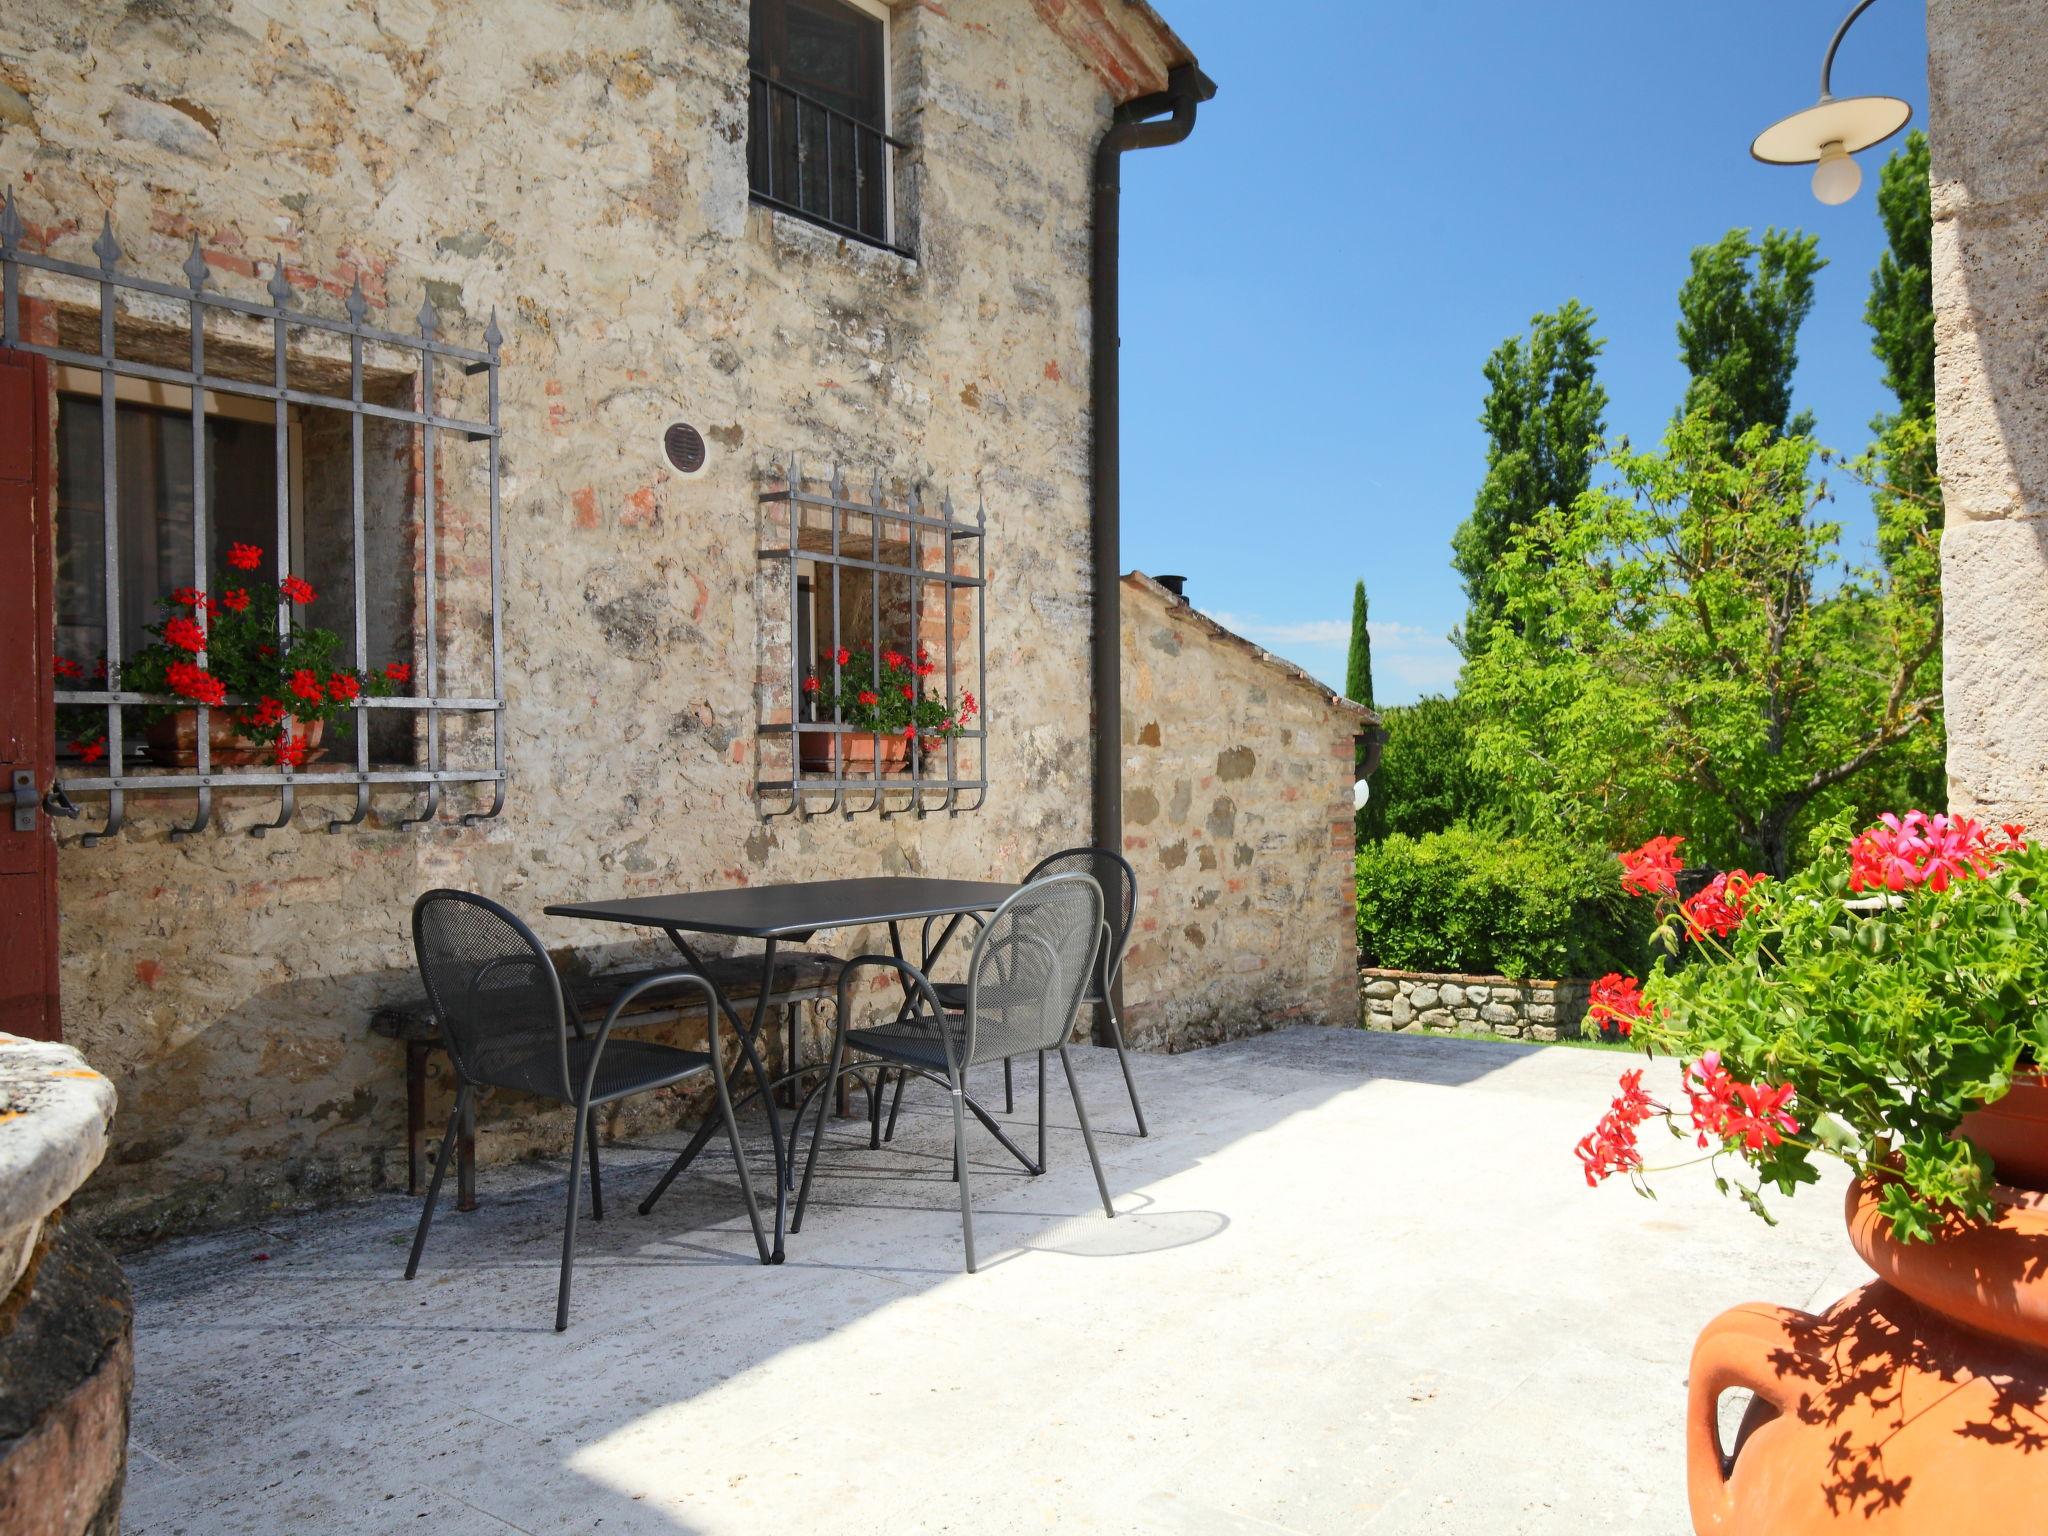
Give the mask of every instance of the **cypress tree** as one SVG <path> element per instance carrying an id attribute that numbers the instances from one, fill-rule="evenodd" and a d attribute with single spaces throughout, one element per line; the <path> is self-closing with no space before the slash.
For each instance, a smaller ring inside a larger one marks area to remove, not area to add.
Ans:
<path id="1" fill-rule="evenodd" d="M 1361 578 L 1355 585 L 1346 681 L 1346 697 L 1369 708 L 1373 706 L 1373 689 L 1370 636 L 1368 626 L 1368 598 L 1364 582 Z"/>

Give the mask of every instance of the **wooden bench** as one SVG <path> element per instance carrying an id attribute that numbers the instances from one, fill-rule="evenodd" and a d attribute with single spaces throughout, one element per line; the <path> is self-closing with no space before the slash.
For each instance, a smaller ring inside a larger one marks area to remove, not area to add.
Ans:
<path id="1" fill-rule="evenodd" d="M 426 1073 L 429 1054 L 444 1045 L 440 1028 L 429 1002 L 423 995 L 381 1006 L 371 1017 L 371 1033 L 404 1044 L 406 1055 L 408 1193 L 419 1194 L 426 1120 Z M 797 1059 L 797 1005 L 832 997 L 842 964 L 833 956 L 796 951 L 778 954 L 768 1003 L 785 1011 L 786 1062 Z M 563 972 L 573 1014 L 592 1027 L 601 1023 L 615 998 L 646 977 L 687 968 L 678 963 L 644 966 L 581 976 Z M 758 954 L 708 960 L 704 974 L 745 1018 L 760 992 L 761 964 Z M 621 1016 L 619 1027 L 655 1024 L 702 1016 L 703 1008 L 692 991 L 659 989 L 632 1003 Z M 458 1211 L 475 1210 L 475 1144 L 473 1110 L 457 1134 Z"/>

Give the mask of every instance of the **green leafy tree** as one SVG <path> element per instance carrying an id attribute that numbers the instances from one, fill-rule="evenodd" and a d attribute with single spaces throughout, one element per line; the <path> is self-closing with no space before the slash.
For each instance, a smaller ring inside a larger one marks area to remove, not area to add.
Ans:
<path id="1" fill-rule="evenodd" d="M 1613 848 L 1662 832 L 1687 836 L 1689 862 L 1734 864 L 1782 876 L 1795 862 L 1801 833 L 1830 811 L 1850 807 L 1879 768 L 1923 748 L 1940 704 L 1939 567 L 1927 557 L 1821 580 L 1838 561 L 1839 526 L 1815 516 L 1827 490 L 1809 477 L 1817 445 L 1759 422 L 1729 444 L 1718 421 L 1702 415 L 1676 422 L 1660 451 L 1611 456 L 1625 491 L 1589 491 L 1571 512 L 1548 512 L 1513 543 L 1502 564 L 1509 618 L 1485 653 L 1467 665 L 1463 703 L 1475 711 L 1475 765 L 1506 780 L 1525 818 L 1551 820 Z"/>
<path id="2" fill-rule="evenodd" d="M 1932 415 L 1934 403 L 1934 334 L 1931 267 L 1931 211 L 1929 147 L 1925 135 L 1916 128 L 1881 169 L 1876 201 L 1889 243 L 1873 275 L 1865 316 L 1874 333 L 1873 350 L 1884 366 L 1884 382 L 1900 402 L 1901 412 Z"/>
<path id="3" fill-rule="evenodd" d="M 1791 414 L 1792 381 L 1797 361 L 1797 334 L 1813 302 L 1815 275 L 1826 263 L 1817 253 L 1817 237 L 1793 231 L 1767 230 L 1760 242 L 1753 242 L 1744 228 L 1692 251 L 1690 273 L 1680 288 L 1678 333 L 1681 359 L 1691 376 L 1679 416 L 1705 415 L 1718 423 L 1728 444 L 1759 424 L 1786 435 L 1803 436 L 1812 431 L 1811 413 Z"/>
<path id="4" fill-rule="evenodd" d="M 1346 679 L 1346 697 L 1369 708 L 1373 707 L 1373 686 L 1370 637 L 1368 625 L 1369 605 L 1365 584 L 1361 578 L 1355 585 Z"/>
<path id="5" fill-rule="evenodd" d="M 1549 508 L 1569 508 L 1586 489 L 1602 438 L 1607 394 L 1595 378 L 1595 360 L 1605 344 L 1593 335 L 1594 314 L 1573 299 L 1555 312 L 1533 316 L 1527 337 L 1510 337 L 1496 348 L 1482 369 L 1489 388 L 1480 419 L 1488 438 L 1486 474 L 1471 514 L 1453 534 L 1453 564 L 1463 578 L 1469 601 L 1460 641 L 1467 654 L 1483 649 L 1504 606 L 1497 582 L 1499 562 L 1516 532 Z"/>
<path id="6" fill-rule="evenodd" d="M 1369 802 L 1357 813 L 1360 844 L 1377 842 L 1396 834 L 1419 838 L 1462 823 L 1495 824 L 1506 821 L 1512 804 L 1501 778 L 1477 768 L 1473 760 L 1474 709 L 1462 699 L 1428 696 L 1412 704 L 1382 710 L 1382 725 L 1388 734 L 1378 766 L 1370 782 Z"/>

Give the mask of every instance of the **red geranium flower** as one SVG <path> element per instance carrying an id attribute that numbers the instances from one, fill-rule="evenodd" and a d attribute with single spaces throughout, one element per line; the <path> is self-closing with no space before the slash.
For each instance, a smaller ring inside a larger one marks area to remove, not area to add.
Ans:
<path id="1" fill-rule="evenodd" d="M 232 567 L 239 570 L 248 571 L 256 569 L 262 562 L 263 552 L 260 546 L 237 541 L 232 543 L 226 557 L 227 563 Z"/>
<path id="2" fill-rule="evenodd" d="M 279 584 L 281 594 L 293 603 L 305 605 L 315 600 L 316 593 L 312 586 L 303 579 L 295 575 L 286 575 Z"/>
<path id="3" fill-rule="evenodd" d="M 835 656 L 836 663 L 843 667 L 850 661 L 851 653 L 848 648 L 842 647 L 836 651 Z"/>
<path id="4" fill-rule="evenodd" d="M 170 599 L 173 603 L 196 609 L 203 607 L 206 602 L 206 596 L 195 587 L 185 586 L 174 590 L 170 595 Z"/>
<path id="5" fill-rule="evenodd" d="M 214 601 L 217 606 L 238 613 L 246 611 L 250 603 L 250 596 L 245 588 L 229 588 L 218 594 Z"/>
<path id="6" fill-rule="evenodd" d="M 386 665 L 383 670 L 384 677 L 393 684 L 403 685 L 410 682 L 412 673 L 410 665 L 404 662 L 394 661 Z"/>
<path id="7" fill-rule="evenodd" d="M 1634 1024 L 1649 1017 L 1649 1007 L 1643 998 L 1638 980 L 1616 973 L 1608 973 L 1593 984 L 1590 995 L 1589 1015 L 1597 1021 L 1611 1026 L 1618 1035 L 1625 1037 L 1631 1034 Z"/>
<path id="8" fill-rule="evenodd" d="M 360 695 L 361 685 L 354 673 L 344 672 L 336 672 L 329 677 L 327 686 L 330 697 L 340 702 L 352 702 Z"/>
<path id="9" fill-rule="evenodd" d="M 1987 875 L 1996 869 L 1983 828 L 1971 818 L 1939 813 L 1931 817 L 1917 810 L 1900 815 L 1886 813 L 1850 845 L 1851 890 L 1882 888 L 1893 893 L 1924 884 L 1940 893 L 1955 879 Z"/>
<path id="10" fill-rule="evenodd" d="M 80 664 L 67 658 L 60 656 L 53 658 L 53 675 L 56 680 L 84 680 L 84 670 Z"/>
<path id="11" fill-rule="evenodd" d="M 196 654 L 207 649 L 207 637 L 201 625 L 192 618 L 177 615 L 166 621 L 163 630 L 163 639 L 168 644 Z"/>
<path id="12" fill-rule="evenodd" d="M 815 694 L 822 688 L 821 680 L 815 675 L 808 675 L 803 682 L 803 692 Z"/>
<path id="13" fill-rule="evenodd" d="M 978 707 L 974 694 L 970 692 L 963 692 L 960 714 L 963 721 L 971 718 L 977 713 Z"/>
<path id="14" fill-rule="evenodd" d="M 105 757 L 107 749 L 104 739 L 97 739 L 90 741 L 75 741 L 71 743 L 72 748 L 84 763 L 95 764 Z"/>
<path id="15" fill-rule="evenodd" d="M 303 735 L 287 729 L 279 738 L 275 746 L 276 761 L 281 766 L 299 767 L 303 764 L 306 756 L 307 745 Z"/>
<path id="16" fill-rule="evenodd" d="M 301 668 L 296 670 L 288 681 L 289 690 L 300 699 L 313 703 L 323 702 L 325 696 L 321 683 L 310 669 Z"/>
<path id="17" fill-rule="evenodd" d="M 914 687 L 908 684 L 900 685 L 901 696 L 908 700 L 915 700 L 915 695 Z"/>
<path id="18" fill-rule="evenodd" d="M 1683 867 L 1676 850 L 1685 841 L 1683 837 L 1662 836 L 1653 838 L 1635 850 L 1617 855 L 1624 868 L 1622 884 L 1625 893 L 1637 895 L 1667 894 L 1675 892 L 1677 874 Z"/>
<path id="19" fill-rule="evenodd" d="M 268 731 L 276 727 L 286 716 L 287 712 L 284 705 L 274 697 L 266 696 L 260 700 L 258 708 L 252 713 L 245 713 L 241 718 L 245 727 L 258 731 Z"/>
<path id="20" fill-rule="evenodd" d="M 879 703 L 879 696 L 871 690 L 864 689 L 858 693 L 857 699 L 860 704 L 871 706 Z"/>
<path id="21" fill-rule="evenodd" d="M 218 706 L 224 703 L 226 695 L 225 685 L 204 668 L 189 662 L 173 662 L 166 668 L 166 680 L 172 691 L 183 697 L 208 706 Z"/>
<path id="22" fill-rule="evenodd" d="M 885 650 L 882 655 L 883 663 L 890 668 L 900 667 L 904 664 L 905 658 L 902 654 L 893 650 Z"/>
<path id="23" fill-rule="evenodd" d="M 1697 939 L 1708 933 L 1724 938 L 1737 928 L 1746 914 L 1744 899 L 1748 891 L 1767 877 L 1736 870 L 1717 875 L 1702 891 L 1681 904 L 1681 910 L 1692 937 Z"/>

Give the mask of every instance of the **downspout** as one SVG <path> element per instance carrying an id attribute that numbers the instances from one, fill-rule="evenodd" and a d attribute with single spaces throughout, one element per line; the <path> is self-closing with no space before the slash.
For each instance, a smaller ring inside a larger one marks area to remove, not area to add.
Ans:
<path id="1" fill-rule="evenodd" d="M 1122 792 L 1120 606 L 1119 285 L 1121 158 L 1128 151 L 1178 144 L 1193 132 L 1198 104 L 1214 96 L 1215 84 L 1193 63 L 1171 68 L 1166 89 L 1119 105 L 1095 150 L 1091 265 L 1092 551 L 1094 629 L 1092 655 L 1094 736 L 1093 839 L 1095 846 L 1122 852 Z"/>

